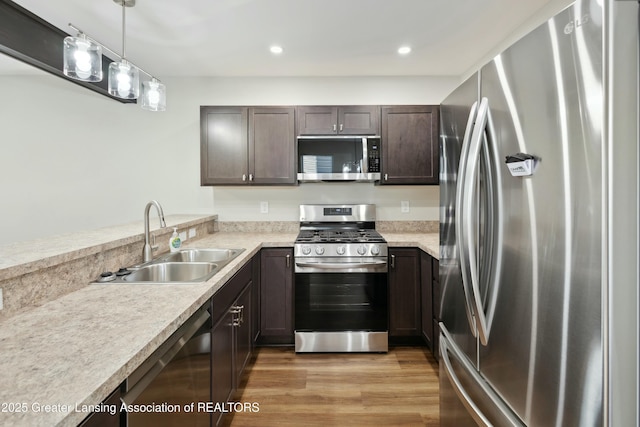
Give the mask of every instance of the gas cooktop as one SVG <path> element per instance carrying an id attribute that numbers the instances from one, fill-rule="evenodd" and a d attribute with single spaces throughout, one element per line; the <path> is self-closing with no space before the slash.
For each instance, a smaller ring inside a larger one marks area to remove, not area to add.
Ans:
<path id="1" fill-rule="evenodd" d="M 300 231 L 295 242 L 302 243 L 381 243 L 385 242 L 384 238 L 375 230 L 371 229 L 356 229 L 352 230 L 342 229 L 337 230 L 323 229 L 305 229 Z"/>

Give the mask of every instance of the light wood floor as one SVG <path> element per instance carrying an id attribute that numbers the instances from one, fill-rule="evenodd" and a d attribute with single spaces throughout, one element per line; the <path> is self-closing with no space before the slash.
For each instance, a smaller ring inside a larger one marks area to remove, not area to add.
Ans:
<path id="1" fill-rule="evenodd" d="M 236 402 L 258 402 L 260 412 L 238 412 L 226 419 L 225 425 L 230 427 L 251 426 L 324 426 L 439 426 L 439 404 L 438 365 L 427 348 L 413 347 L 393 347 L 385 354 L 343 353 L 295 354 L 292 348 L 257 348 L 251 365 L 243 379 L 244 392 L 235 398 Z"/>

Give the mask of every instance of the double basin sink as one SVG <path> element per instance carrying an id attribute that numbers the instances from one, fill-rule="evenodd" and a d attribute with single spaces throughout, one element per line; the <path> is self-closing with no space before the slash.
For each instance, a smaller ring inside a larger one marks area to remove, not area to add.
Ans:
<path id="1" fill-rule="evenodd" d="M 184 249 L 177 252 L 169 253 L 146 263 L 125 269 L 121 269 L 114 277 L 106 280 L 100 279 L 99 283 L 150 283 L 163 284 L 198 283 L 208 280 L 227 264 L 246 249 L 215 249 Z"/>

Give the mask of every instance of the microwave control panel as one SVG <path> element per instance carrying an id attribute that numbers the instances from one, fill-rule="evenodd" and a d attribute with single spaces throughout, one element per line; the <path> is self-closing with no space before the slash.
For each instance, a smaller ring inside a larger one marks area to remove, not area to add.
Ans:
<path id="1" fill-rule="evenodd" d="M 370 139 L 367 141 L 368 147 L 368 172 L 380 172 L 380 139 Z"/>

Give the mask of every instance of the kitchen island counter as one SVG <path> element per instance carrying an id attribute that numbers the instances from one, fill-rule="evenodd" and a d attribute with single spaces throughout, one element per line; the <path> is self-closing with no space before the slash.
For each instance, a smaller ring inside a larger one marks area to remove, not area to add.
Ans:
<path id="1" fill-rule="evenodd" d="M 218 232 L 186 245 L 192 248 L 246 248 L 242 253 L 206 282 L 195 284 L 169 285 L 138 285 L 116 284 L 89 285 L 36 308 L 9 318 L 0 324 L 0 364 L 3 370 L 3 380 L 0 389 L 0 404 L 7 406 L 7 411 L 0 411 L 0 425 L 29 426 L 78 425 L 89 413 L 84 408 L 98 404 L 116 388 L 201 306 L 205 303 L 247 262 L 263 247 L 292 247 L 297 233 L 278 233 Z M 384 233 L 391 246 L 416 246 L 433 255 L 437 255 L 437 234 Z"/>

